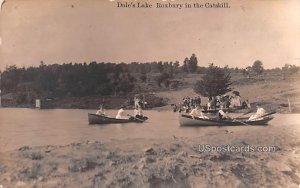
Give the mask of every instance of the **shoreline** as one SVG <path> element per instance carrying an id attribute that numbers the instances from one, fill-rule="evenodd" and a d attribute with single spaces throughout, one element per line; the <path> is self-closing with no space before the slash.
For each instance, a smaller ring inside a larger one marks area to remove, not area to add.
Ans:
<path id="1" fill-rule="evenodd" d="M 45 110 L 93 110 L 95 111 L 99 108 L 46 108 L 44 109 L 31 107 L 17 106 L 10 107 L 6 106 L 4 107 L 0 107 L 0 109 L 7 109 L 5 108 L 11 109 L 15 108 L 20 109 L 25 108 L 23 109 L 28 109 Z M 279 110 L 274 110 L 272 109 L 277 109 L 274 107 L 272 108 L 268 107 L 267 110 L 270 111 L 276 111 L 276 113 L 281 114 L 299 114 L 300 112 L 300 108 L 299 111 L 297 107 L 297 109 L 292 111 L 293 112 L 289 112 L 289 109 L 285 107 L 286 108 L 279 108 Z M 165 111 L 173 112 L 171 105 L 165 105 L 167 106 L 159 107 L 150 108 L 142 109 L 146 111 L 148 110 Z M 120 110 L 117 108 L 107 108 L 104 110 Z M 125 108 L 128 110 L 133 110 L 134 108 L 132 107 L 130 108 Z M 268 106 L 277 106 L 272 104 Z M 255 110 L 252 112 L 255 113 Z M 179 112 L 175 112 L 173 113 L 177 113 Z M 233 111 L 232 113 L 234 113 Z"/>

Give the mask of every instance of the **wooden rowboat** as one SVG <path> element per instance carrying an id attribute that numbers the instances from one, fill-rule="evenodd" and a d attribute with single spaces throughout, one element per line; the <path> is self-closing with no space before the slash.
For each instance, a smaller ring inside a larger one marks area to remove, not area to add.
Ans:
<path id="1" fill-rule="evenodd" d="M 148 118 L 144 116 L 145 117 L 138 117 L 140 118 L 133 117 L 133 116 L 128 119 L 118 119 L 110 117 L 99 115 L 89 113 L 88 116 L 89 125 L 90 124 L 111 124 L 128 123 L 133 122 L 137 123 L 141 123 L 147 120 Z"/>
<path id="2" fill-rule="evenodd" d="M 260 119 L 254 120 L 250 120 L 249 122 L 248 118 L 241 118 L 224 120 L 214 119 L 205 119 L 196 117 L 193 119 L 191 115 L 185 114 L 181 114 L 179 117 L 179 122 L 181 126 L 230 126 L 249 125 L 264 125 L 269 124 L 267 123 L 273 119 L 273 117 L 271 116 L 266 116 Z"/>

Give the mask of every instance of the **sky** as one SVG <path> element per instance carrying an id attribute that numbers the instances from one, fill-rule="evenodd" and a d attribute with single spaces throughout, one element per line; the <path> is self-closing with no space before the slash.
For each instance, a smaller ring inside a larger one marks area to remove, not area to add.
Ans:
<path id="1" fill-rule="evenodd" d="M 78 62 L 79 63 L 95 61 L 119 63 L 163 61 L 178 61 L 182 63 L 185 58 L 195 53 L 198 59 L 198 65 L 205 66 L 211 63 L 221 66 L 239 67 L 244 68 L 252 65 L 255 60 L 261 60 L 265 68 L 283 67 L 286 63 L 300 65 L 300 0 L 232 0 L 219 2 L 228 2 L 230 8 L 156 8 L 156 3 L 171 4 L 199 3 L 204 4 L 213 1 L 195 0 L 84 0 L 5 0 L 0 13 L 0 70 L 4 70 L 6 66 L 15 65 L 21 67 L 38 66 L 42 60 L 46 64 Z M 153 8 L 123 8 L 117 7 L 117 2 L 128 3 L 146 2 L 152 4 Z"/>

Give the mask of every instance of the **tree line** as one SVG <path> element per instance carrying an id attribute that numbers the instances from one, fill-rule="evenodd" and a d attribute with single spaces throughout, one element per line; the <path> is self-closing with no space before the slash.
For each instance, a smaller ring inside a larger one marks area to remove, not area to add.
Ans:
<path id="1" fill-rule="evenodd" d="M 186 57 L 181 67 L 179 61 L 171 62 L 156 61 L 143 63 L 133 62 L 129 64 L 121 63 L 117 64 L 113 63 L 96 62 L 84 63 L 72 63 L 56 64 L 46 65 L 42 60 L 38 67 L 19 68 L 15 66 L 9 66 L 1 74 L 1 88 L 2 94 L 13 93 L 19 93 L 18 100 L 22 101 L 42 96 L 46 98 L 55 98 L 92 96 L 103 95 L 125 95 L 133 91 L 138 83 L 148 82 L 151 79 L 156 82 L 158 87 L 162 87 L 163 83 L 167 88 L 170 84 L 170 80 L 175 79 L 175 76 L 179 74 L 197 73 L 210 75 L 212 77 L 216 76 L 211 71 L 213 67 L 219 75 L 222 71 L 229 72 L 237 72 L 249 77 L 249 72 L 254 72 L 258 75 L 263 73 L 264 70 L 262 62 L 258 60 L 254 62 L 252 67 L 244 69 L 236 68 L 230 68 L 226 66 L 222 68 L 213 66 L 205 67 L 199 66 L 197 56 L 193 53 L 190 58 Z M 298 72 L 299 67 L 287 65 L 281 69 L 288 73 L 293 73 Z M 202 86 L 209 88 L 209 83 L 203 79 L 196 91 L 200 91 Z M 231 77 L 226 72 L 226 80 Z M 222 86 L 227 84 L 220 83 Z"/>
<path id="2" fill-rule="evenodd" d="M 120 63 L 121 64 L 109 63 L 99 63 L 95 62 L 85 63 L 65 63 L 61 65 L 57 64 L 47 65 L 42 61 L 38 67 L 19 68 L 15 65 L 7 67 L 6 70 L 1 73 L 1 88 L 2 94 L 13 93 L 21 93 L 32 96 L 31 98 L 38 96 L 43 96 L 47 98 L 64 97 L 76 97 L 102 95 L 122 95 L 130 93 L 134 88 L 136 82 L 146 82 L 148 74 L 155 73 L 159 75 L 168 74 L 168 77 L 171 77 L 179 71 L 179 62 L 161 62 L 139 63 L 134 62 L 130 64 Z M 21 96 L 17 98 L 25 98 L 29 96 Z"/>

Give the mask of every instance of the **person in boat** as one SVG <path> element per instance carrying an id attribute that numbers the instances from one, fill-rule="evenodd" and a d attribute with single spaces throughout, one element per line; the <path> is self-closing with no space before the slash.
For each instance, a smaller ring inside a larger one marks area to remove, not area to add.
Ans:
<path id="1" fill-rule="evenodd" d="M 250 109 L 251 108 L 251 104 L 250 104 L 249 100 L 245 100 L 247 101 L 243 101 L 242 106 L 243 109 L 248 109 L 246 108 Z"/>
<path id="2" fill-rule="evenodd" d="M 127 115 L 124 109 L 125 107 L 122 105 L 118 112 L 116 116 L 116 119 L 128 119 Z"/>
<path id="3" fill-rule="evenodd" d="M 100 115 L 105 116 L 105 111 L 104 113 L 103 105 L 100 105 L 98 111 L 97 109 L 96 115 Z"/>
<path id="4" fill-rule="evenodd" d="M 203 110 L 200 105 L 198 105 L 188 114 L 191 115 L 194 120 L 195 118 L 196 117 L 204 119 L 208 119 L 208 117 L 203 115 L 202 109 Z"/>
<path id="5" fill-rule="evenodd" d="M 144 116 L 143 115 L 142 108 L 139 106 L 137 106 L 134 110 L 134 116 L 137 118 L 143 118 Z"/>
<path id="6" fill-rule="evenodd" d="M 228 114 L 224 112 L 223 107 L 222 105 L 221 108 L 218 112 L 218 118 L 221 120 L 231 119 L 231 118 Z"/>
<path id="7" fill-rule="evenodd" d="M 257 104 L 257 110 L 255 114 L 250 116 L 249 120 L 251 121 L 252 119 L 252 121 L 257 120 L 263 119 L 261 117 L 266 114 L 266 113 L 265 109 L 260 106 L 260 104 Z"/>

